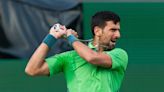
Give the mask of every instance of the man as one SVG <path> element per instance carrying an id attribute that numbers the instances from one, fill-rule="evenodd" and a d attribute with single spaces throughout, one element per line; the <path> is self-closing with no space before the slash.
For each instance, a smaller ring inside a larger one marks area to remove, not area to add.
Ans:
<path id="1" fill-rule="evenodd" d="M 46 75 L 51 76 L 57 73 L 62 72 L 64 73 L 67 83 L 67 86 L 70 92 L 117 92 L 119 89 L 124 76 L 124 73 L 126 69 L 128 61 L 128 57 L 126 52 L 123 49 L 119 48 L 115 48 L 115 45 L 118 38 L 120 38 L 120 19 L 118 15 L 112 12 L 108 11 L 101 11 L 103 12 L 98 12 L 92 17 L 92 21 L 91 25 L 93 34 L 94 35 L 93 42 L 90 42 L 87 46 L 79 41 L 76 37 L 77 37 L 77 33 L 71 29 L 67 29 L 63 26 L 60 27 L 60 29 L 56 30 L 52 27 L 49 34 L 48 35 L 43 41 L 36 51 L 35 51 L 33 55 L 29 61 L 25 70 L 27 74 L 32 75 L 30 76 L 42 75 Z M 48 52 L 52 46 L 56 39 L 62 38 L 65 34 L 70 45 L 75 49 L 72 51 L 70 51 L 55 55 L 46 59 L 45 58 Z"/>

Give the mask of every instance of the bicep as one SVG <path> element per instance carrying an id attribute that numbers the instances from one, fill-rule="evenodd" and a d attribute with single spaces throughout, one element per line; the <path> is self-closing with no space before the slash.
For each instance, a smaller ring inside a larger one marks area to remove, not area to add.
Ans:
<path id="1" fill-rule="evenodd" d="M 49 75 L 50 73 L 48 66 L 49 65 L 45 62 L 43 65 L 42 70 L 43 74 L 45 75 Z"/>
<path id="2" fill-rule="evenodd" d="M 39 70 L 37 75 L 44 75 L 49 76 L 50 74 L 47 62 L 45 61 L 41 68 Z"/>
<path id="3" fill-rule="evenodd" d="M 95 53 L 97 54 L 93 55 L 92 59 L 89 61 L 91 64 L 102 67 L 107 68 L 111 68 L 112 66 L 112 60 L 110 56 L 104 53 Z"/>

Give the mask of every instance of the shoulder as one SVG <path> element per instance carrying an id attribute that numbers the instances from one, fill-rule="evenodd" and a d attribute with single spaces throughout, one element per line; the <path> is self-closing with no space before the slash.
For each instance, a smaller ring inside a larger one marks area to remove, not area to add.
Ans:
<path id="1" fill-rule="evenodd" d="M 70 50 L 72 51 L 61 52 L 63 53 L 56 54 L 53 56 L 74 56 L 72 55 L 76 54 L 75 50 Z"/>
<path id="2" fill-rule="evenodd" d="M 116 48 L 112 50 L 112 51 L 116 53 L 120 53 L 126 55 L 128 55 L 126 51 L 127 50 L 125 50 L 121 48 Z"/>
<path id="3" fill-rule="evenodd" d="M 75 52 L 73 49 L 72 51 L 68 51 L 56 54 L 51 56 L 47 58 L 46 57 L 46 61 L 54 61 L 54 59 L 60 60 L 64 60 L 69 59 L 74 56 Z"/>
<path id="4" fill-rule="evenodd" d="M 128 55 L 126 51 L 127 50 L 125 50 L 121 48 L 116 48 L 110 51 L 107 51 L 107 53 L 112 54 L 118 55 L 122 55 L 128 57 Z"/>
<path id="5" fill-rule="evenodd" d="M 128 54 L 124 49 L 120 48 L 116 48 L 112 50 L 111 53 L 111 54 L 115 54 L 114 55 L 119 57 L 123 59 L 121 60 L 128 61 Z"/>
<path id="6" fill-rule="evenodd" d="M 124 70 L 126 68 L 128 61 L 128 55 L 126 51 L 124 49 L 120 48 L 116 48 L 110 51 L 105 52 L 112 58 L 112 64 L 113 62 L 112 67 L 114 63 L 116 67 L 117 66 L 119 65 L 119 64 L 123 66 L 124 66 Z"/>

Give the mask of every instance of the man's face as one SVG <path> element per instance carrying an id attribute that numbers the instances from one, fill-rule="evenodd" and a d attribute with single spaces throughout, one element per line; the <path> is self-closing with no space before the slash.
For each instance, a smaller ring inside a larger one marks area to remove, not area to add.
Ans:
<path id="1" fill-rule="evenodd" d="M 110 49 L 113 49 L 115 46 L 117 39 L 120 38 L 120 23 L 119 22 L 115 24 L 113 21 L 108 21 L 107 20 L 106 25 L 102 30 L 101 28 L 102 32 L 101 35 L 99 37 L 99 41 L 100 43 L 99 44 L 103 46 L 107 46 L 109 50 Z"/>

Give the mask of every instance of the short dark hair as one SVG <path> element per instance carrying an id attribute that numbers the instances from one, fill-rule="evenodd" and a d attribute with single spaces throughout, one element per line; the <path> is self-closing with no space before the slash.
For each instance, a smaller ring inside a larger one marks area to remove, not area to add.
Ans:
<path id="1" fill-rule="evenodd" d="M 94 36 L 94 27 L 97 26 L 101 28 L 104 28 L 106 26 L 106 22 L 109 21 L 113 21 L 116 25 L 116 23 L 120 22 L 120 18 L 116 13 L 109 11 L 99 11 L 101 12 L 97 12 L 93 17 L 92 15 L 91 25 L 91 29 Z"/>

